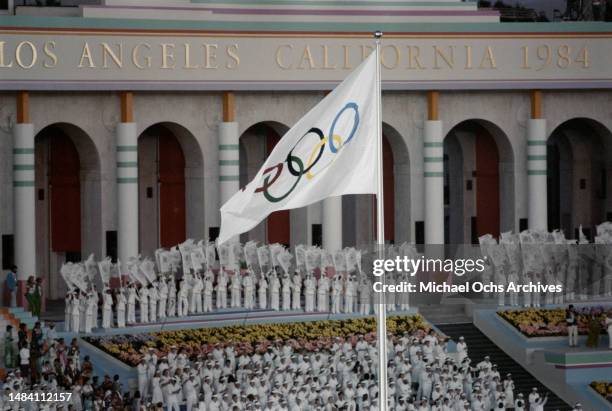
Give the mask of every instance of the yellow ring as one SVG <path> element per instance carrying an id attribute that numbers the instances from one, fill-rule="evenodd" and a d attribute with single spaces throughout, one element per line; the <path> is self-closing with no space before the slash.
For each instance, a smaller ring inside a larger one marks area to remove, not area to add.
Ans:
<path id="1" fill-rule="evenodd" d="M 324 140 L 320 140 L 318 144 L 314 148 L 308 160 L 306 168 L 309 168 L 319 148 L 327 143 L 327 138 L 322 139 Z M 343 143 L 342 139 L 339 135 L 335 134 L 332 137 L 337 146 L 337 150 L 341 150 Z M 314 178 L 314 174 L 309 170 L 306 174 L 307 181 Z M 334 160 L 331 161 L 320 170 L 323 170 L 333 163 L 335 160 L 335 154 L 334 156 Z"/>

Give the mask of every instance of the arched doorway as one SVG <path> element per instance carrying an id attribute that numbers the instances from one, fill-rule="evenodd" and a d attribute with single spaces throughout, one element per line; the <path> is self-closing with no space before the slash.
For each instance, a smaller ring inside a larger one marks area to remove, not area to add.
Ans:
<path id="1" fill-rule="evenodd" d="M 57 123 L 44 128 L 35 136 L 35 178 L 36 200 L 36 256 L 38 273 L 44 280 L 45 292 L 49 299 L 62 298 L 66 290 L 64 282 L 59 275 L 59 269 L 63 263 L 80 261 L 90 253 L 102 254 L 102 237 L 101 233 L 99 163 L 97 151 L 94 144 L 84 131 L 74 125 L 63 123 Z"/>
<path id="2" fill-rule="evenodd" d="M 285 125 L 273 122 L 262 122 L 249 127 L 241 136 L 239 142 L 240 186 L 244 188 L 255 176 L 284 133 L 289 129 Z M 292 238 L 291 234 L 292 216 L 295 212 L 290 210 L 280 210 L 272 213 L 261 223 L 247 233 L 241 234 L 241 241 L 255 240 L 264 243 L 279 243 L 290 247 Z"/>
<path id="3" fill-rule="evenodd" d="M 395 242 L 395 186 L 394 163 L 394 158 L 392 149 L 387 137 L 383 134 L 383 179 L 384 213 L 384 232 L 385 242 L 392 244 Z M 373 207 L 372 208 L 372 230 L 375 238 L 377 227 L 377 205 L 376 196 L 372 196 Z"/>
<path id="4" fill-rule="evenodd" d="M 409 183 L 410 173 L 409 157 L 406 145 L 401 135 L 389 124 L 383 123 L 383 177 L 385 228 L 385 243 L 400 243 L 410 240 L 410 187 Z M 376 237 L 376 197 L 372 195 L 345 195 L 343 199 L 343 238 L 344 246 L 363 246 L 374 243 Z"/>
<path id="5" fill-rule="evenodd" d="M 505 134 L 495 125 L 485 120 L 466 120 L 453 127 L 444 139 L 444 194 L 445 216 L 445 244 L 477 244 L 479 237 L 488 233 L 498 238 L 501 231 L 514 228 L 513 157 L 511 146 Z"/>
<path id="6" fill-rule="evenodd" d="M 585 235 L 592 239 L 595 233 L 595 226 L 609 218 L 610 202 L 608 194 L 611 169 L 610 159 L 612 158 L 611 133 L 605 126 L 591 119 L 577 118 L 566 121 L 558 126 L 551 134 L 547 142 L 547 150 L 548 226 L 549 230 L 562 229 L 568 238 L 578 238 L 578 230 L 581 224 Z"/>
<path id="7" fill-rule="evenodd" d="M 188 235 L 187 221 L 196 226 L 198 221 L 188 219 L 189 212 L 186 200 L 189 188 L 186 179 L 188 165 L 182 140 L 190 136 L 194 145 L 190 150 L 191 155 L 199 158 L 200 151 L 192 136 L 184 129 L 171 123 L 159 123 L 148 127 L 138 138 L 138 149 L 139 209 L 140 250 L 143 255 L 153 255 L 156 248 L 163 247 L 172 247 L 184 241 Z"/>

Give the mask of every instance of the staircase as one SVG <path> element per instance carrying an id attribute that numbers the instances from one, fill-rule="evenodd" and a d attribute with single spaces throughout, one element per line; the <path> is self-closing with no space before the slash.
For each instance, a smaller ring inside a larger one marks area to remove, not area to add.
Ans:
<path id="1" fill-rule="evenodd" d="M 537 380 L 526 370 L 516 362 L 490 340 L 472 323 L 462 323 L 460 324 L 436 324 L 437 328 L 455 341 L 457 341 L 460 336 L 464 337 L 468 347 L 468 354 L 472 361 L 473 365 L 481 361 L 487 355 L 489 355 L 492 363 L 497 364 L 500 375 L 504 378 L 507 373 L 511 373 L 516 389 L 514 394 L 523 393 L 526 400 L 533 387 L 537 387 L 539 393 L 549 392 L 548 400 L 544 408 L 551 411 L 558 410 L 563 411 L 572 409 L 568 405 Z"/>
<path id="2" fill-rule="evenodd" d="M 0 309 L 0 315 L 5 319 L 17 329 L 20 323 L 24 323 L 29 330 L 33 328 L 35 324 L 39 319 L 31 314 L 28 310 L 27 312 L 23 307 L 4 307 Z M 4 336 L 5 327 L 0 328 L 0 337 Z"/>

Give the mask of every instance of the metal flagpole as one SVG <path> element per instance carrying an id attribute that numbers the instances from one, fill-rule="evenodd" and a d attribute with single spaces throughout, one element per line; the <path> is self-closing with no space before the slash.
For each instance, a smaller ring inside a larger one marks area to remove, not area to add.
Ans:
<path id="1" fill-rule="evenodd" d="M 378 259 L 384 259 L 384 210 L 382 150 L 383 145 L 382 138 L 381 93 L 380 44 L 383 33 L 377 30 L 374 34 L 376 45 L 376 98 L 377 162 L 377 192 L 376 196 L 377 200 L 377 245 Z M 386 309 L 384 293 L 379 293 L 379 303 L 377 321 L 378 356 L 379 404 L 379 411 L 388 411 L 387 392 L 387 343 L 386 320 Z M 379 278 L 384 283 L 384 275 Z"/>

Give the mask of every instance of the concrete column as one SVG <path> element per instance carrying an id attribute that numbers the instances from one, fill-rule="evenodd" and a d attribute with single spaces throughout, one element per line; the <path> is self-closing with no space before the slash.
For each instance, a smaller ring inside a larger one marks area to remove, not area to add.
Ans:
<path id="1" fill-rule="evenodd" d="M 35 205 L 35 188 L 34 129 L 33 124 L 27 123 L 16 123 L 13 129 L 13 196 L 15 264 L 18 268 L 18 283 L 17 304 L 23 307 L 26 303 L 24 297 L 25 283 L 29 276 L 36 275 L 36 248 Z"/>
<path id="2" fill-rule="evenodd" d="M 218 146 L 219 152 L 219 210 L 240 188 L 239 141 L 238 123 L 235 120 L 235 97 L 233 92 L 225 91 L 222 96 L 223 121 L 219 126 Z M 229 241 L 239 241 L 239 236 L 236 236 Z"/>
<path id="3" fill-rule="evenodd" d="M 122 122 L 117 125 L 117 205 L 118 224 L 117 228 L 118 258 L 122 265 L 122 269 L 125 273 L 127 259 L 137 256 L 139 252 L 138 189 L 138 147 L 137 143 L 138 137 L 136 123 L 132 122 Z"/>
<path id="4" fill-rule="evenodd" d="M 228 201 L 239 189 L 239 147 L 238 122 L 222 122 L 219 126 L 219 191 L 220 207 Z"/>
<path id="5" fill-rule="evenodd" d="M 426 120 L 424 127 L 424 177 L 425 241 L 426 244 L 444 244 L 444 209 L 443 186 L 443 145 L 442 122 L 438 120 Z"/>
<path id="6" fill-rule="evenodd" d="M 540 118 L 536 119 L 529 119 L 527 126 L 527 163 L 528 185 L 528 225 L 530 229 L 538 229 L 547 230 L 548 226 L 547 213 L 547 175 L 546 142 L 547 138 L 546 133 L 546 120 Z"/>
<path id="7" fill-rule="evenodd" d="M 333 251 L 342 249 L 342 197 L 340 196 L 326 198 L 322 203 L 322 247 L 329 251 Z"/>

